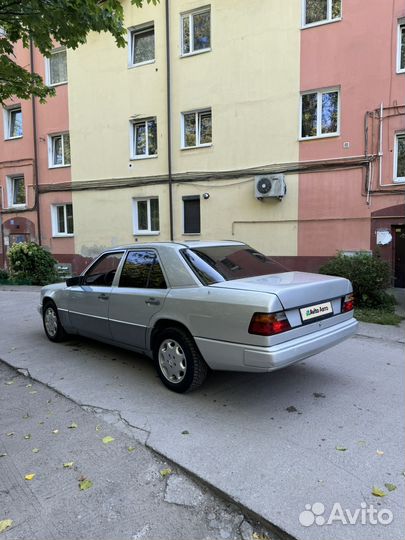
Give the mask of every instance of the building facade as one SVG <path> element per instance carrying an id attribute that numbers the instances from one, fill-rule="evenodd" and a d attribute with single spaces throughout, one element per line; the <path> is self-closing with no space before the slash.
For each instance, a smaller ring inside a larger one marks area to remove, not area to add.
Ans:
<path id="1" fill-rule="evenodd" d="M 55 88 L 56 95 L 43 105 L 36 99 L 26 100 L 10 99 L 5 105 L 2 112 L 3 120 L 0 124 L 0 141 L 1 243 L 0 264 L 5 265 L 7 249 L 15 242 L 34 241 L 47 247 L 60 262 L 72 261 L 74 257 L 73 220 L 70 186 L 70 148 L 67 92 L 68 88 L 66 50 L 56 46 L 49 59 L 45 59 L 35 47 L 25 48 L 18 42 L 14 52 L 19 64 L 40 74 L 48 85 Z M 51 191 L 61 185 L 68 187 L 66 191 Z M 52 188 L 48 193 L 47 186 Z"/>
<path id="2" fill-rule="evenodd" d="M 394 285 L 405 287 L 405 7 L 402 0 L 369 0 L 366 11 L 354 0 L 233 1 L 231 8 L 219 0 L 205 4 L 195 0 L 170 0 L 138 8 L 123 0 L 128 39 L 127 48 L 117 48 L 109 35 L 92 33 L 84 46 L 67 53 L 69 115 L 63 125 L 44 127 L 42 137 L 70 131 L 71 168 L 51 169 L 46 154 L 39 152 L 42 173 L 38 175 L 37 197 L 40 206 L 41 240 L 52 252 L 72 261 L 76 272 L 103 249 L 112 245 L 147 241 L 232 239 L 245 241 L 293 269 L 315 270 L 338 251 L 350 252 L 378 250 L 391 265 Z M 65 223 L 65 233 L 59 233 L 52 218 L 57 208 L 60 223 Z M 56 101 L 68 87 L 60 85 Z M 7 168 L 2 183 L 11 175 Z"/>

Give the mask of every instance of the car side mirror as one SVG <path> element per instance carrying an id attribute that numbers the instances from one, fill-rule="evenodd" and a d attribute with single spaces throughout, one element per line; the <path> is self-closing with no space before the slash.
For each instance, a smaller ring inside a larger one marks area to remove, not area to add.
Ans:
<path id="1" fill-rule="evenodd" d="M 66 279 L 66 283 L 68 287 L 80 285 L 83 283 L 83 276 L 76 276 Z"/>

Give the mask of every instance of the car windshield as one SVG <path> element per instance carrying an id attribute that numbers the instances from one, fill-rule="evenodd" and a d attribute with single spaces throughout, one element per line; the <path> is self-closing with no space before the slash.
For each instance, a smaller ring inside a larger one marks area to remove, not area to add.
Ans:
<path id="1" fill-rule="evenodd" d="M 246 245 L 226 245 L 221 246 L 197 247 L 183 250 L 182 252 L 186 260 L 204 285 L 208 285 L 220 282 L 244 278 L 284 272 L 289 270 L 281 264 Z"/>

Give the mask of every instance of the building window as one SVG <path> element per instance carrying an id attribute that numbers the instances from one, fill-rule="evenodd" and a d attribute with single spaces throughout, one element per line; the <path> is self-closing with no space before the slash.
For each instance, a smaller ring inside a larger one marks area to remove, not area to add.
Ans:
<path id="1" fill-rule="evenodd" d="M 333 136 L 339 134 L 339 91 L 335 89 L 333 90 L 325 90 L 305 93 L 301 95 L 301 138 L 305 139 L 309 138 Z"/>
<path id="2" fill-rule="evenodd" d="M 67 70 L 67 56 L 65 47 L 60 47 L 52 50 L 50 57 L 46 59 L 46 65 L 47 85 L 54 86 L 67 83 L 68 79 Z"/>
<path id="3" fill-rule="evenodd" d="M 396 135 L 395 141 L 394 160 L 394 181 L 399 182 L 405 182 L 405 132 Z"/>
<path id="4" fill-rule="evenodd" d="M 187 55 L 210 50 L 211 44 L 210 33 L 211 35 L 210 22 L 210 6 L 186 13 L 181 15 L 181 29 L 182 41 L 181 45 L 182 55 Z"/>
<path id="5" fill-rule="evenodd" d="M 397 67 L 397 73 L 401 73 L 405 72 L 405 22 L 401 22 L 398 26 L 398 44 Z"/>
<path id="6" fill-rule="evenodd" d="M 341 19 L 342 9 L 341 0 L 303 0 L 303 26 L 313 25 L 325 23 Z"/>
<path id="7" fill-rule="evenodd" d="M 134 159 L 144 158 L 157 156 L 157 128 L 156 117 L 148 119 L 132 122 L 131 147 L 131 158 Z"/>
<path id="8" fill-rule="evenodd" d="M 212 144 L 212 116 L 211 109 L 196 111 L 182 113 L 182 147 L 185 148 L 205 146 Z"/>
<path id="9" fill-rule="evenodd" d="M 61 205 L 53 205 L 51 209 L 52 217 L 52 226 L 53 236 L 70 236 L 74 234 L 73 211 L 72 204 L 65 204 Z"/>
<path id="10" fill-rule="evenodd" d="M 22 111 L 20 106 L 9 108 L 4 109 L 4 127 L 5 139 L 10 139 L 19 138 L 23 136 Z"/>
<path id="11" fill-rule="evenodd" d="M 70 140 L 69 133 L 60 134 L 49 136 L 49 167 L 51 168 L 69 166 L 71 163 Z"/>
<path id="12" fill-rule="evenodd" d="M 158 198 L 143 198 L 141 199 L 133 199 L 133 213 L 134 235 L 159 235 L 159 202 Z"/>
<path id="13" fill-rule="evenodd" d="M 183 196 L 184 222 L 184 234 L 200 234 L 201 230 L 200 219 L 200 196 Z"/>
<path id="14" fill-rule="evenodd" d="M 143 25 L 130 30 L 130 67 L 153 62 L 155 59 L 155 46 L 154 25 L 152 22 L 151 24 Z"/>
<path id="15" fill-rule="evenodd" d="M 26 192 L 24 176 L 22 174 L 18 176 L 7 177 L 7 191 L 8 207 L 22 207 L 26 205 Z"/>

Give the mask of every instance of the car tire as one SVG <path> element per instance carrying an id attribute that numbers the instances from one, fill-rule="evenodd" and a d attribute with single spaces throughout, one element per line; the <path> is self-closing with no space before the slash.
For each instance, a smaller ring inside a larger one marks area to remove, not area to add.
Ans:
<path id="1" fill-rule="evenodd" d="M 164 385 L 171 390 L 179 393 L 183 393 L 191 391 L 202 385 L 208 373 L 208 367 L 190 334 L 184 330 L 176 327 L 171 327 L 163 330 L 156 336 L 153 352 L 154 359 L 159 376 Z"/>
<path id="2" fill-rule="evenodd" d="M 63 341 L 67 339 L 68 335 L 64 329 L 60 321 L 57 308 L 54 302 L 49 301 L 44 304 L 43 309 L 43 322 L 44 328 L 46 335 L 50 341 L 55 342 L 59 342 Z"/>

